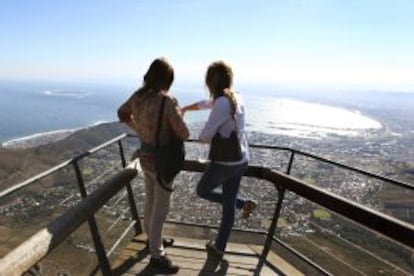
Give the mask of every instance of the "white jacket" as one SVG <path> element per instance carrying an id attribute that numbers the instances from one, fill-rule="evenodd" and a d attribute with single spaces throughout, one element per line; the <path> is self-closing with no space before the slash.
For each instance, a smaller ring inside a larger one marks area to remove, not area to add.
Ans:
<path id="1" fill-rule="evenodd" d="M 209 100 L 203 101 L 197 103 L 199 109 L 206 109 L 211 108 L 211 112 L 205 125 L 199 136 L 200 142 L 210 143 L 214 135 L 219 132 L 222 137 L 229 137 L 232 131 L 235 130 L 235 123 L 231 114 L 231 102 L 227 97 L 221 96 L 213 101 Z M 245 130 L 245 111 L 243 98 L 239 93 L 235 93 L 237 104 L 235 119 L 237 127 L 237 131 L 243 158 L 239 161 L 233 162 L 216 162 L 225 165 L 232 165 L 241 164 L 249 161 L 250 158 L 249 153 L 247 136 Z"/>

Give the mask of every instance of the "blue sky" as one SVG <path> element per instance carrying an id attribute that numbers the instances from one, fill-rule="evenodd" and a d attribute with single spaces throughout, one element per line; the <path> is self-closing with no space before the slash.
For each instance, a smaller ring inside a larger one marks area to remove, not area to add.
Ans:
<path id="1" fill-rule="evenodd" d="M 233 66 L 236 81 L 252 84 L 270 84 L 297 87 L 326 87 L 414 91 L 414 0 L 271 0 L 267 1 L 167 0 L 134 0 L 107 1 L 83 0 L 60 1 L 50 0 L 1 0 L 0 5 L 0 79 L 82 80 L 120 82 L 140 79 L 154 57 L 166 56 L 175 68 L 177 82 L 191 81 L 202 82 L 206 67 L 212 60 L 223 59 Z"/>

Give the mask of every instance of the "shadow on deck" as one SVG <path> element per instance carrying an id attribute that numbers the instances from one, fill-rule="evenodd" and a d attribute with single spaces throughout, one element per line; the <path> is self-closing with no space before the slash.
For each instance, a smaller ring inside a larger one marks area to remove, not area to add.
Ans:
<path id="1" fill-rule="evenodd" d="M 263 266 L 259 273 L 258 267 L 260 254 L 263 250 L 263 246 L 254 244 L 238 243 L 229 243 L 227 247 L 226 252 L 222 260 L 219 259 L 213 255 L 207 253 L 205 247 L 206 239 L 198 239 L 175 236 L 168 236 L 174 238 L 174 245 L 165 249 L 168 255 L 180 268 L 178 275 L 304 275 L 290 264 L 272 252 L 268 254 L 268 262 Z M 122 251 L 118 258 L 113 262 L 112 269 L 113 275 L 157 275 L 159 272 L 149 267 L 149 253 L 145 245 L 146 236 L 142 234 L 135 237 Z"/>

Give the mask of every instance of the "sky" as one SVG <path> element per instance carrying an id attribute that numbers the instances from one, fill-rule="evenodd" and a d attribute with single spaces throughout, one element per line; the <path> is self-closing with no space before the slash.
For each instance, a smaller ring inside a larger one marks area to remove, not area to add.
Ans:
<path id="1" fill-rule="evenodd" d="M 162 56 L 167 58 L 174 67 L 177 82 L 203 82 L 205 71 L 209 63 L 216 60 L 224 60 L 234 68 L 235 81 L 252 84 L 266 84 L 297 87 L 323 87 L 391 90 L 414 92 L 414 0 L 262 0 L 251 1 L 243 0 L 78 0 L 1 0 L 0 5 L 0 79 L 29 80 L 101 81 L 118 82 L 140 80 L 153 59 Z"/>

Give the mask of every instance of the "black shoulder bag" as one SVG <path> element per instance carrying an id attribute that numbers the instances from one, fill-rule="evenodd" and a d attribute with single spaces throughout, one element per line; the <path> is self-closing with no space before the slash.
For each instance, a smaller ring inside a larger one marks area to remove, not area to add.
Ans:
<path id="1" fill-rule="evenodd" d="M 214 135 L 210 144 L 209 159 L 212 161 L 230 162 L 241 161 L 242 157 L 241 149 L 237 132 L 237 125 L 234 117 L 233 119 L 236 126 L 236 130 L 233 130 L 228 138 L 222 137 L 219 132 Z"/>
<path id="2" fill-rule="evenodd" d="M 160 146 L 160 136 L 162 124 L 162 120 L 163 116 L 166 97 L 163 97 L 159 116 L 156 137 L 155 160 L 155 167 L 157 175 L 157 180 L 161 186 L 161 187 L 170 192 L 174 190 L 166 185 L 171 183 L 183 167 L 184 162 L 185 158 L 185 153 L 184 142 L 175 135 L 170 141 L 170 142 L 164 145 Z"/>

